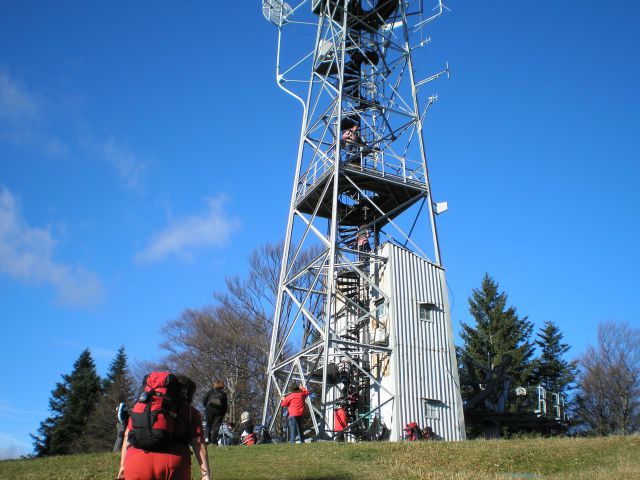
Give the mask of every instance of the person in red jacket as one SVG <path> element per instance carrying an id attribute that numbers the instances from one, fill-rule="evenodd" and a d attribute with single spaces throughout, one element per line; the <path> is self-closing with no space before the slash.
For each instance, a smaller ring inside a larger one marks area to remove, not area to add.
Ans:
<path id="1" fill-rule="evenodd" d="M 336 433 L 335 442 L 345 442 L 345 430 L 348 424 L 347 413 L 346 408 L 341 404 L 334 412 L 334 430 Z"/>
<path id="2" fill-rule="evenodd" d="M 294 386 L 291 392 L 284 397 L 281 403 L 282 406 L 288 408 L 288 417 L 289 439 L 290 443 L 295 443 L 296 439 L 296 436 L 299 436 L 301 443 L 304 443 L 304 433 L 302 425 L 302 418 L 304 414 L 305 405 L 305 401 L 310 392 L 301 385 L 298 386 Z"/>

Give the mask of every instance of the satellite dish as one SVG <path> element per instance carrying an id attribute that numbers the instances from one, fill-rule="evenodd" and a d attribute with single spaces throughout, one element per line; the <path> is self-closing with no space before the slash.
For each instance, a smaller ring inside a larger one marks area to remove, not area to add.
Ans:
<path id="1" fill-rule="evenodd" d="M 283 0 L 262 0 L 262 11 L 265 18 L 270 22 L 277 26 L 283 25 L 287 23 L 287 18 L 292 14 L 292 8 Z"/>

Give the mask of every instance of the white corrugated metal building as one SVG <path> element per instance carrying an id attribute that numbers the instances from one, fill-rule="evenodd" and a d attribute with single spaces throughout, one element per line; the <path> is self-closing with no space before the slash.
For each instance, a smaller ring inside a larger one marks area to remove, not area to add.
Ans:
<path id="1" fill-rule="evenodd" d="M 372 387 L 371 403 L 372 409 L 395 397 L 380 408 L 381 419 L 391 430 L 391 441 L 402 439 L 404 425 L 414 421 L 422 428 L 429 426 L 438 437 L 444 440 L 453 441 L 465 439 L 464 421 L 452 327 L 444 270 L 412 252 L 391 243 L 384 243 L 378 253 L 388 260 L 380 267 L 379 278 L 381 289 L 388 297 L 388 301 L 374 301 L 377 314 L 372 327 L 373 335 L 386 342 L 391 350 L 390 354 L 372 354 L 371 363 L 372 372 L 379 378 L 384 389 Z"/>

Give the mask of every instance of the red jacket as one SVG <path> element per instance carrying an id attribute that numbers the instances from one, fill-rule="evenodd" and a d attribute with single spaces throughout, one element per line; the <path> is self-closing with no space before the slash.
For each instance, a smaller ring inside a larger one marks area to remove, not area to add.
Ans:
<path id="1" fill-rule="evenodd" d="M 347 427 L 348 423 L 346 410 L 343 408 L 337 408 L 334 413 L 334 430 L 337 432 L 341 432 Z"/>
<path id="2" fill-rule="evenodd" d="M 300 387 L 300 391 L 291 393 L 285 396 L 281 403 L 282 406 L 288 408 L 288 417 L 298 417 L 303 415 L 305 406 L 305 400 L 309 395 L 309 391 L 302 387 Z"/>

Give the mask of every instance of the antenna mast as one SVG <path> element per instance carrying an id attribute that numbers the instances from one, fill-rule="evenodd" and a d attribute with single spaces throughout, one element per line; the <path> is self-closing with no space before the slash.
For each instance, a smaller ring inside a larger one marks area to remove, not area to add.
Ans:
<path id="1" fill-rule="evenodd" d="M 278 28 L 276 79 L 279 86 L 303 105 L 302 122 L 271 339 L 263 423 L 273 430 L 281 418 L 280 402 L 295 383 L 313 391 L 307 402 L 315 439 L 401 439 L 405 424 L 415 422 L 447 440 L 465 439 L 464 422 L 445 277 L 436 226 L 436 215 L 446 210 L 446 203 L 433 204 L 423 134 L 424 116 L 437 97 L 430 96 L 422 109 L 417 92 L 430 82 L 450 72 L 447 68 L 422 80 L 415 78 L 414 51 L 429 44 L 422 31 L 446 9 L 440 0 L 430 15 L 426 15 L 421 0 L 306 0 L 290 5 L 281 0 L 262 0 L 263 15 Z M 333 422 L 339 409 L 347 417 L 348 427 L 344 430 Z"/>

